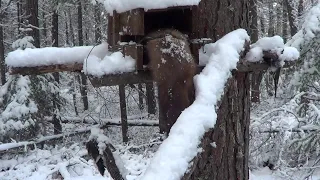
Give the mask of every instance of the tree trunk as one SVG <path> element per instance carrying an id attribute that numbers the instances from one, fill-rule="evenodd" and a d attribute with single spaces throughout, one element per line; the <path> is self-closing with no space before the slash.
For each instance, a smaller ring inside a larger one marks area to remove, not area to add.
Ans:
<path id="1" fill-rule="evenodd" d="M 79 46 L 83 46 L 84 45 L 83 38 L 82 14 L 82 7 L 81 0 L 78 0 L 78 34 Z M 84 110 L 88 110 L 89 107 L 88 106 L 87 87 L 87 79 L 84 73 L 81 73 L 81 94 L 84 106 Z"/>
<path id="2" fill-rule="evenodd" d="M 42 12 L 42 17 L 43 21 L 42 19 L 43 23 L 42 21 L 43 28 L 42 32 L 43 36 L 42 34 L 43 38 L 43 40 L 45 47 L 47 44 L 47 27 L 46 16 L 45 12 Z"/>
<path id="3" fill-rule="evenodd" d="M 18 31 L 18 35 L 20 35 L 21 20 L 21 16 L 20 18 L 21 14 L 21 4 L 19 0 L 17 0 L 16 7 L 17 5 L 17 19 L 18 29 L 17 27 Z"/>
<path id="4" fill-rule="evenodd" d="M 283 14 L 282 9 L 283 11 L 283 9 L 281 5 L 281 3 L 279 3 L 278 5 L 277 3 L 276 10 L 276 20 L 277 18 L 276 27 L 276 33 L 277 35 L 281 35 L 282 31 Z"/>
<path id="5" fill-rule="evenodd" d="M 290 0 L 284 0 L 285 6 L 287 6 L 288 14 L 289 21 L 290 31 L 291 37 L 295 35 L 298 31 L 297 26 L 295 24 L 296 17 L 294 13 L 294 9 L 293 5 L 292 5 Z"/>
<path id="6" fill-rule="evenodd" d="M 119 90 L 120 106 L 121 118 L 122 134 L 123 142 L 128 142 L 128 126 L 127 117 L 126 102 L 125 89 L 125 85 L 119 85 Z"/>
<path id="7" fill-rule="evenodd" d="M 273 5 L 273 1 L 269 1 L 268 3 L 269 17 L 269 23 L 268 32 L 268 36 L 270 37 L 275 35 L 275 14 Z"/>
<path id="8" fill-rule="evenodd" d="M 203 151 L 193 161 L 189 172 L 184 176 L 183 180 L 223 180 L 221 179 L 230 180 L 244 180 L 249 179 L 248 159 L 249 153 L 249 132 L 250 110 L 250 97 L 249 92 L 250 86 L 248 73 L 236 73 L 233 78 L 229 81 L 225 91 L 226 92 L 220 102 L 220 107 L 217 113 L 218 115 L 218 119 L 214 129 L 206 133 L 201 145 Z"/>
<path id="9" fill-rule="evenodd" d="M 97 43 L 101 43 L 102 38 L 101 25 L 101 20 L 100 15 L 101 17 L 101 12 L 99 7 L 100 7 L 97 3 L 94 7 L 95 13 L 94 11 L 95 25 L 95 42 Z"/>
<path id="10" fill-rule="evenodd" d="M 6 82 L 6 77 L 5 75 L 6 71 L 5 64 L 4 47 L 5 49 L 4 44 L 3 28 L 2 26 L 3 22 L 1 21 L 4 19 L 4 15 L 0 14 L 0 64 L 1 78 L 1 82 L 3 86 Z M 2 8 L 2 1 L 0 0 L 0 11 Z"/>
<path id="11" fill-rule="evenodd" d="M 69 24 L 69 28 L 70 32 L 69 30 L 71 37 L 70 36 L 71 40 L 72 44 L 71 43 L 72 46 L 76 45 L 75 39 L 75 35 L 73 27 L 72 18 L 70 17 L 72 17 L 71 13 L 71 9 L 69 7 L 68 14 Z"/>
<path id="12" fill-rule="evenodd" d="M 283 14 L 282 29 L 282 36 L 285 44 L 287 42 L 288 32 L 288 16 L 287 5 L 286 7 L 285 2 L 282 2 Z"/>
<path id="13" fill-rule="evenodd" d="M 34 41 L 33 45 L 38 48 L 40 48 L 40 33 L 38 27 L 39 29 L 38 12 L 38 0 L 27 0 L 26 15 L 28 22 L 30 26 L 29 28 L 32 28 L 32 30 L 29 35 L 33 37 L 34 39 Z"/>
<path id="14" fill-rule="evenodd" d="M 298 15 L 300 18 L 303 14 L 304 8 L 303 2 L 304 4 L 304 0 L 299 0 L 298 11 Z"/>
<path id="15" fill-rule="evenodd" d="M 62 133 L 61 119 L 57 113 L 59 113 L 60 109 L 59 98 L 58 100 L 59 94 L 59 92 L 55 92 L 57 93 L 53 94 L 53 103 L 54 109 L 53 116 L 54 134 L 58 134 Z M 58 29 L 59 31 L 58 22 L 58 14 L 56 9 L 53 11 L 52 20 L 52 37 L 53 47 L 58 47 L 59 45 L 58 40 L 59 42 L 59 38 Z M 59 84 L 59 73 L 57 72 L 55 73 L 53 73 L 54 78 L 57 84 Z M 54 8 L 57 8 L 58 5 L 57 4 Z"/>
<path id="16" fill-rule="evenodd" d="M 144 103 L 143 99 L 144 99 L 143 87 L 141 83 L 139 83 L 138 86 L 138 94 L 139 98 L 138 96 L 139 100 L 139 103 L 138 101 L 139 105 L 138 105 L 140 110 L 141 112 L 144 108 Z"/>
<path id="17" fill-rule="evenodd" d="M 249 73 L 245 72 L 236 72 L 233 77 L 229 80 L 224 92 L 225 93 L 220 102 L 217 120 L 215 127 L 207 132 L 203 138 L 201 146 L 203 151 L 193 160 L 191 168 L 185 175 L 183 179 L 198 180 L 228 180 L 244 180 L 249 178 L 248 162 L 249 146 L 250 101 L 250 90 Z M 248 0 L 222 0 L 218 1 L 206 0 L 201 0 L 198 12 L 195 16 L 194 22 L 197 22 L 198 32 L 198 38 L 205 37 L 217 40 L 227 33 L 239 28 L 249 29 L 249 4 Z"/>
<path id="18" fill-rule="evenodd" d="M 66 19 L 65 24 L 65 30 L 66 44 L 69 45 L 70 45 L 69 36 L 69 31 L 68 22 Z M 64 13 L 65 17 L 67 17 L 67 13 L 65 11 Z"/>
<path id="19" fill-rule="evenodd" d="M 250 6 L 251 18 L 252 20 L 250 30 L 251 28 L 251 39 L 252 43 L 256 42 L 258 39 L 258 23 L 257 4 L 257 0 L 250 0 Z M 251 101 L 257 103 L 261 102 L 260 101 L 260 86 L 263 74 L 263 72 L 255 72 L 251 74 L 252 79 L 251 80 L 252 84 L 250 85 L 252 86 L 251 93 Z"/>
<path id="20" fill-rule="evenodd" d="M 156 113 L 156 101 L 154 89 L 154 85 L 151 81 L 151 83 L 146 83 L 146 91 L 147 101 L 146 103 L 148 107 L 148 114 L 151 115 L 155 115 Z"/>

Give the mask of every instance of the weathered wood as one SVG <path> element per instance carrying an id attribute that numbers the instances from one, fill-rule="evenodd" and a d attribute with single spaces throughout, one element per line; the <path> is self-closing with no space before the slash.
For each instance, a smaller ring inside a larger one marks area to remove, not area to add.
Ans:
<path id="1" fill-rule="evenodd" d="M 143 111 L 144 107 L 144 100 L 143 102 L 144 96 L 143 87 L 141 83 L 139 83 L 138 86 L 138 94 L 139 104 L 138 104 L 140 111 Z"/>
<path id="2" fill-rule="evenodd" d="M 108 41 L 107 41 L 110 46 L 114 46 L 119 42 L 120 38 L 120 15 L 114 11 L 113 14 L 113 16 L 108 15 Z"/>
<path id="3" fill-rule="evenodd" d="M 165 8 L 157 9 L 151 9 L 145 12 L 164 12 L 172 10 L 181 10 L 192 9 L 193 6 L 171 6 L 173 7 L 168 7 L 164 9 Z"/>
<path id="4" fill-rule="evenodd" d="M 144 28 L 144 9 L 139 8 L 139 9 L 130 10 L 120 14 L 119 18 L 120 22 L 120 29 L 121 35 L 145 35 Z"/>
<path id="5" fill-rule="evenodd" d="M 130 56 L 134 59 L 136 60 L 136 70 L 143 70 L 143 46 L 140 44 L 127 44 L 123 46 L 122 51 L 125 56 Z"/>
<path id="6" fill-rule="evenodd" d="M 83 66 L 83 64 L 75 63 L 73 64 L 62 64 L 45 66 L 29 67 L 12 67 L 9 69 L 9 73 L 13 75 L 13 74 L 28 75 L 34 75 L 48 73 L 60 72 L 64 71 L 75 72 L 79 72 L 82 70 Z"/>
<path id="7" fill-rule="evenodd" d="M 83 67 L 82 63 L 75 63 L 73 64 L 63 64 L 43 66 L 31 67 L 12 67 L 8 70 L 10 74 L 31 75 L 58 72 L 68 71 L 73 72 L 78 72 L 82 71 Z M 131 45 L 127 44 L 122 46 L 114 46 L 112 50 L 118 50 L 123 51 L 125 55 L 129 55 L 135 59 L 138 59 L 137 64 L 137 76 L 142 76 L 147 74 L 144 73 L 149 72 L 143 66 L 143 46 L 138 44 Z M 258 62 L 248 62 L 245 58 L 241 58 L 237 66 L 237 72 L 256 72 L 266 70 L 271 66 L 270 62 L 266 62 L 262 61 Z M 271 60 L 275 61 L 279 58 L 277 54 L 270 51 L 265 51 L 263 58 L 266 60 L 273 59 Z M 285 63 L 284 68 L 292 66 L 295 62 L 290 61 Z M 199 46 L 195 45 L 189 47 L 193 48 L 194 53 Z M 119 73 L 114 75 L 106 75 L 106 77 L 119 76 Z M 120 75 L 126 76 L 127 73 L 123 73 Z M 133 84 L 131 81 L 126 84 Z M 203 69 L 200 65 L 198 68 Z M 138 82 L 144 82 L 143 80 Z M 128 73 L 130 75 L 133 73 Z M 143 73 L 140 75 L 138 74 Z M 135 77 L 131 78 L 134 79 Z"/>
<path id="8" fill-rule="evenodd" d="M 195 40 L 191 40 L 190 47 L 192 53 L 194 57 L 196 63 L 199 64 L 199 51 L 201 48 L 202 47 L 206 44 L 212 43 L 214 42 L 210 39 L 193 39 Z"/>
<path id="9" fill-rule="evenodd" d="M 111 143 L 105 144 L 105 148 L 102 154 L 99 150 L 100 148 L 96 139 L 93 139 L 86 143 L 86 148 L 88 152 L 88 156 L 89 154 L 93 159 L 101 175 L 103 176 L 106 168 L 110 175 L 114 180 L 124 180 L 124 179 L 121 174 L 119 167 L 117 167 L 121 164 L 117 164 L 114 156 L 116 155 L 112 152 L 116 151 L 114 147 Z"/>
<path id="10" fill-rule="evenodd" d="M 151 74 L 148 70 L 143 71 L 134 72 L 118 74 L 111 75 L 107 75 L 100 78 L 98 77 L 89 77 L 89 78 L 91 82 L 94 87 L 109 86 L 114 86 L 123 84 L 135 84 L 142 83 L 153 82 Z"/>
<path id="11" fill-rule="evenodd" d="M 128 122 L 127 117 L 126 102 L 125 89 L 125 85 L 119 85 L 119 90 L 120 104 L 121 120 L 122 134 L 123 142 L 128 142 Z"/>
<path id="12" fill-rule="evenodd" d="M 156 113 L 156 101 L 154 89 L 154 85 L 153 82 L 149 82 L 151 83 L 146 83 L 146 93 L 147 99 L 148 113 L 151 114 L 155 115 Z"/>

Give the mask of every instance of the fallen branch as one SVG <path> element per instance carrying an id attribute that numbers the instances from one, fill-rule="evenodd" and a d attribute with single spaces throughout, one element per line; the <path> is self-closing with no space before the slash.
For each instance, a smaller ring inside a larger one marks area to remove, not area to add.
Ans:
<path id="1" fill-rule="evenodd" d="M 92 124 L 94 125 L 99 124 L 105 126 L 121 126 L 121 120 L 120 118 L 108 119 L 107 118 L 95 119 L 88 117 L 80 118 L 82 117 L 62 117 L 61 123 L 79 123 Z M 128 120 L 128 126 L 157 126 L 159 125 L 159 121 L 157 120 L 147 120 L 137 119 L 137 118 L 133 116 L 131 118 L 129 115 Z M 52 122 L 52 117 L 45 117 L 45 120 L 50 122 L 51 120 Z"/>
<path id="2" fill-rule="evenodd" d="M 292 132 L 297 133 L 302 132 L 306 133 L 310 132 L 314 132 L 319 131 L 319 129 L 313 128 L 307 129 L 295 128 L 293 129 L 277 129 L 263 130 L 259 130 L 259 133 L 273 133 L 288 132 Z"/>
<path id="3" fill-rule="evenodd" d="M 88 128 L 85 128 L 71 132 L 54 135 L 42 137 L 34 140 L 28 141 L 19 142 L 13 143 L 0 144 L 0 154 L 3 153 L 7 152 L 9 150 L 20 148 L 24 148 L 25 152 L 29 146 L 30 147 L 37 145 L 35 144 L 38 144 L 43 143 L 47 141 L 57 140 L 58 139 L 66 137 L 71 137 L 76 135 L 83 134 L 89 132 L 92 127 Z M 95 127 L 94 125 L 93 127 Z"/>

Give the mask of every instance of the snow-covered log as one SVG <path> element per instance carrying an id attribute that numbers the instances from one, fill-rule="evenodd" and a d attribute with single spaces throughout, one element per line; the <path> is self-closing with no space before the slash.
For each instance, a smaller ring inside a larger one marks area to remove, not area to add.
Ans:
<path id="1" fill-rule="evenodd" d="M 10 66 L 10 74 L 15 74 L 28 75 L 48 73 L 68 71 L 71 72 L 81 72 L 83 69 L 83 63 L 79 61 L 79 62 L 67 64 L 40 65 L 35 65 L 30 67 L 24 67 L 23 65 L 14 67 Z M 133 72 L 129 72 L 116 74 L 106 74 L 98 78 L 95 76 L 92 77 L 93 81 L 98 81 L 102 79 L 108 79 L 108 83 L 111 85 L 117 85 L 117 83 L 121 84 L 122 81 L 132 83 L 147 82 L 152 80 L 149 70 L 145 69 L 144 71 Z M 237 65 L 237 71 L 244 72 L 262 71 L 270 68 L 270 63 L 262 60 L 265 59 L 272 59 L 275 61 L 280 58 L 277 53 L 270 51 L 264 51 L 262 59 L 255 62 L 251 62 L 245 58 L 241 59 Z M 283 67 L 289 67 L 293 65 L 293 61 L 286 61 Z M 205 66 L 198 65 L 199 73 Z M 101 84 L 101 81 L 96 83 Z M 33 57 L 36 59 L 39 57 Z"/>

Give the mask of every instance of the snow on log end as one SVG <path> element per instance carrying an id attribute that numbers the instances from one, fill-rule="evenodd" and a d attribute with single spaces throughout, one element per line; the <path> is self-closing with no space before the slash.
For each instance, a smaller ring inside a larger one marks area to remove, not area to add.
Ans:
<path id="1" fill-rule="evenodd" d="M 106 11 L 112 15 L 114 10 L 120 13 L 130 10 L 138 8 L 144 8 L 145 11 L 152 9 L 164 9 L 169 7 L 180 6 L 187 6 L 198 5 L 201 0 L 98 0 L 98 2 L 103 3 L 105 7 Z"/>
<path id="2" fill-rule="evenodd" d="M 244 47 L 245 41 L 249 41 L 249 37 L 247 33 L 244 29 L 238 29 L 226 35 L 221 39 L 214 43 L 206 45 L 207 52 L 206 54 L 208 63 L 201 73 L 194 78 L 194 80 L 196 91 L 196 99 L 193 104 L 182 112 L 177 121 L 173 126 L 168 137 L 161 145 L 156 153 L 144 175 L 141 179 L 144 180 L 177 180 L 181 178 L 187 170 L 189 166 L 189 164 L 201 149 L 198 148 L 204 135 L 210 128 L 214 128 L 215 122 L 216 124 L 217 115 L 215 111 L 215 107 L 223 94 L 224 88 L 227 81 L 231 76 L 231 70 L 235 69 L 240 57 L 240 53 Z"/>
<path id="3" fill-rule="evenodd" d="M 28 48 L 24 50 L 19 49 L 9 53 L 6 59 L 5 58 L 5 63 L 10 67 L 33 67 L 42 66 L 57 65 L 64 64 L 83 63 L 84 59 L 86 59 L 89 54 L 96 56 L 100 58 L 104 58 L 108 53 L 108 43 L 103 43 L 97 46 L 89 46 L 61 48 L 54 47 L 38 48 L 34 49 Z"/>
<path id="4" fill-rule="evenodd" d="M 258 62 L 263 60 L 263 56 L 264 56 L 263 52 L 268 51 L 269 51 L 276 54 L 279 59 L 280 63 L 279 64 L 283 65 L 285 60 L 286 61 L 294 61 L 298 59 L 300 55 L 298 50 L 297 49 L 293 47 L 289 47 L 285 45 L 283 39 L 279 36 L 275 36 L 271 37 L 265 37 L 260 39 L 255 43 L 251 45 L 250 50 L 246 55 L 245 59 L 249 62 Z"/>

